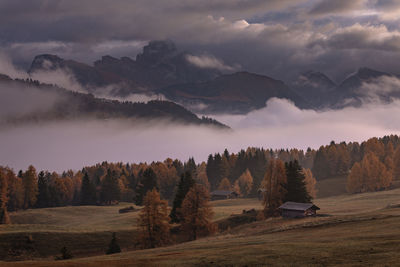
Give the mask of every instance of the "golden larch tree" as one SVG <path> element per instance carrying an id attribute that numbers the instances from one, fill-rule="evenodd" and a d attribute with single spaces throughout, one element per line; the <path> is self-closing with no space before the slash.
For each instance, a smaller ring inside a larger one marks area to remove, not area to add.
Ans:
<path id="1" fill-rule="evenodd" d="M 228 178 L 223 178 L 220 183 L 218 189 L 218 190 L 229 191 L 233 188 L 232 187 L 230 181 L 229 182 Z"/>
<path id="2" fill-rule="evenodd" d="M 145 196 L 143 202 L 144 207 L 141 211 L 138 221 L 140 236 L 139 235 L 140 242 L 143 248 L 153 248 L 165 245 L 170 243 L 170 230 L 168 205 L 167 201 L 160 199 L 160 195 L 158 191 L 154 188 L 152 191 L 148 191 Z"/>
<path id="3" fill-rule="evenodd" d="M 6 174 L 8 182 L 9 192 L 8 206 L 9 210 L 16 211 L 22 208 L 23 207 L 24 199 L 24 192 L 23 188 L 22 179 L 16 176 L 12 169 L 7 168 L 6 170 Z"/>
<path id="4" fill-rule="evenodd" d="M 282 204 L 287 192 L 285 188 L 287 182 L 286 171 L 285 166 L 283 161 L 278 159 L 271 159 L 268 164 L 267 169 L 262 182 L 262 186 L 264 193 L 263 203 L 264 207 L 264 214 L 266 217 L 273 216 L 277 215 L 277 208 Z"/>
<path id="5" fill-rule="evenodd" d="M 346 189 L 349 193 L 353 193 L 365 191 L 364 187 L 363 189 L 364 180 L 362 168 L 360 163 L 356 162 L 351 169 L 347 179 Z"/>
<path id="6" fill-rule="evenodd" d="M 210 197 L 207 189 L 202 185 L 196 183 L 189 191 L 185 197 L 181 209 L 181 213 L 183 217 L 183 221 L 181 225 L 181 229 L 187 236 L 189 240 L 196 240 L 200 236 L 205 236 L 215 232 L 216 226 L 212 223 L 213 213 L 212 208 L 209 202 Z"/>
<path id="7" fill-rule="evenodd" d="M 6 171 L 2 168 L 0 168 L 0 224 L 10 224 L 11 222 L 9 217 L 7 208 L 8 196 L 8 185 L 7 178 L 4 171 Z"/>
<path id="8" fill-rule="evenodd" d="M 27 209 L 32 207 L 36 204 L 38 192 L 37 177 L 36 170 L 31 164 L 23 175 L 22 179 L 24 194 L 24 206 L 23 204 L 24 209 Z"/>
<path id="9" fill-rule="evenodd" d="M 238 194 L 242 196 L 246 196 L 249 195 L 253 187 L 253 178 L 249 170 L 247 168 L 246 171 L 235 181 L 234 186 L 234 191 L 238 193 Z"/>
<path id="10" fill-rule="evenodd" d="M 400 180 L 400 146 L 398 146 L 398 147 L 395 151 L 393 158 L 393 179 L 396 180 Z"/>
<path id="11" fill-rule="evenodd" d="M 385 166 L 379 159 L 376 155 L 369 151 L 364 157 L 360 163 L 355 163 L 351 170 L 347 180 L 347 185 L 346 187 L 348 192 L 353 193 L 371 192 L 379 190 L 386 189 L 392 184 L 392 177 L 391 173 L 387 170 Z"/>
<path id="12" fill-rule="evenodd" d="M 306 188 L 308 193 L 312 198 L 316 198 L 317 193 L 316 184 L 317 182 L 313 175 L 311 170 L 303 168 L 303 173 L 305 177 L 304 181 L 306 184 Z"/>
<path id="13" fill-rule="evenodd" d="M 207 166 L 205 162 L 202 162 L 196 169 L 195 179 L 197 183 L 201 184 L 206 187 L 206 188 L 209 192 L 211 187 L 210 184 L 210 182 L 209 184 L 206 168 L 207 170 Z"/>
<path id="14" fill-rule="evenodd" d="M 365 142 L 364 147 L 364 155 L 367 155 L 368 153 L 372 153 L 376 156 L 377 156 L 379 160 L 383 161 L 385 156 L 385 147 L 383 143 L 384 142 L 379 141 L 379 139 L 375 137 L 373 138 L 371 138 Z"/>

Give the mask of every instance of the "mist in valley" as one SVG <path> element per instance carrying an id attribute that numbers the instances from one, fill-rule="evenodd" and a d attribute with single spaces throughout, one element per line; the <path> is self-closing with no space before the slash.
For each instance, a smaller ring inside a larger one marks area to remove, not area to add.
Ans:
<path id="1" fill-rule="evenodd" d="M 400 118 L 392 115 L 400 112 L 400 103 L 396 101 L 388 105 L 366 105 L 359 108 L 347 108 L 342 110 L 317 112 L 312 110 L 300 110 L 288 101 L 280 99 L 271 99 L 266 108 L 243 115 L 219 115 L 214 117 L 232 127 L 232 131 L 196 126 L 180 125 L 166 121 L 134 122 L 126 120 L 89 120 L 33 124 L 8 127 L 0 130 L 0 161 L 2 165 L 8 165 L 16 170 L 25 169 L 32 163 L 36 168 L 60 171 L 71 169 L 77 170 L 85 166 L 105 161 L 114 162 L 144 162 L 161 161 L 169 157 L 185 160 L 193 156 L 196 161 L 205 161 L 210 153 L 222 152 L 226 148 L 233 153 L 248 147 L 281 148 L 317 148 L 333 140 L 337 142 L 348 141 L 362 141 L 374 136 L 380 136 L 400 133 Z"/>
<path id="2" fill-rule="evenodd" d="M 0 131 L 0 165 L 8 165 L 16 170 L 25 169 L 32 163 L 37 169 L 60 171 L 70 169 L 78 170 L 85 166 L 105 161 L 114 162 L 144 162 L 161 161 L 169 157 L 185 160 L 193 156 L 197 162 L 205 161 L 210 153 L 222 152 L 226 148 L 232 152 L 237 152 L 248 147 L 283 148 L 315 149 L 332 141 L 338 142 L 347 141 L 363 141 L 371 137 L 400 133 L 400 118 L 394 115 L 400 113 L 400 100 L 393 100 L 389 103 L 380 101 L 379 95 L 388 91 L 392 92 L 398 90 L 399 79 L 393 77 L 387 78 L 383 77 L 364 86 L 365 96 L 363 104 L 359 107 L 348 107 L 338 110 L 327 109 L 320 111 L 300 109 L 288 100 L 273 98 L 266 103 L 266 107 L 244 115 L 214 114 L 210 116 L 231 127 L 231 131 L 223 130 L 202 126 L 185 125 L 159 120 L 151 121 L 110 119 L 106 120 L 85 119 L 59 122 L 47 122 L 11 125 L 2 125 Z M 32 112 L 49 110 L 61 100 L 57 94 L 49 94 L 33 88 L 17 88 L 0 85 L 0 121 L 10 116 L 26 115 Z M 13 78 L 31 78 L 79 92 L 87 91 L 74 78 L 71 74 L 65 71 L 55 71 L 35 73 L 30 76 L 14 67 L 4 56 L 1 61 L 0 68 L 6 74 Z M 134 94 L 124 98 L 109 96 L 113 86 L 97 90 L 99 97 L 136 102 L 146 102 L 158 96 Z"/>

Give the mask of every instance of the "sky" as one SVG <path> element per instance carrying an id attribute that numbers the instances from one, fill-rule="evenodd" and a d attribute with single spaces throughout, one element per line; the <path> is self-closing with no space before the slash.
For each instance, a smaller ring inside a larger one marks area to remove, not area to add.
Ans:
<path id="1" fill-rule="evenodd" d="M 214 67 L 224 71 L 246 70 L 288 81 L 308 70 L 322 71 L 337 82 L 362 66 L 400 75 L 400 0 L 212 0 L 163 1 L 143 0 L 84 0 L 76 1 L 54 0 L 0 0 L 0 71 L 13 77 L 26 78 L 25 72 L 35 55 L 49 53 L 91 64 L 104 55 L 135 57 L 150 40 L 173 40 L 180 50 L 191 51 L 189 61 L 201 67 Z M 400 80 L 395 77 L 384 77 L 361 87 L 368 100 L 359 107 L 349 107 L 339 110 L 301 110 L 285 99 L 269 99 L 265 108 L 242 115 L 212 115 L 218 120 L 232 127 L 233 131 L 218 131 L 209 128 L 177 125 L 161 121 L 134 125 L 118 120 L 104 122 L 90 121 L 61 122 L 36 125 L 22 125 L 0 129 L 0 165 L 8 165 L 16 170 L 25 169 L 32 163 L 39 169 L 61 171 L 69 169 L 79 170 L 84 166 L 104 161 L 138 162 L 160 160 L 170 157 L 185 160 L 193 156 L 197 162 L 206 160 L 209 153 L 222 152 L 226 147 L 233 153 L 250 146 L 270 148 L 317 148 L 332 141 L 363 141 L 371 137 L 400 133 L 400 119 L 392 114 L 400 114 L 400 103 L 397 99 L 389 104 L 379 102 L 376 92 L 386 93 L 400 90 Z M 58 95 L 47 95 L 24 88 L 0 88 L 0 117 L 10 114 L 22 114 L 51 107 L 57 101 Z M 49 83 L 55 83 L 74 91 L 82 89 L 73 77 L 64 73 L 38 74 L 33 78 Z M 139 95 L 130 100 L 148 100 Z"/>
<path id="2" fill-rule="evenodd" d="M 394 0 L 212 0 L 173 0 L 165 1 L 143 0 L 84 0 L 76 1 L 54 0 L 0 0 L 0 51 L 11 57 L 14 64 L 22 68 L 27 68 L 35 55 L 42 53 L 52 53 L 70 59 L 91 63 L 105 54 L 134 57 L 149 40 L 173 40 L 179 48 L 201 54 L 205 53 L 222 62 L 226 67 L 235 69 L 239 66 L 243 69 L 285 80 L 291 80 L 300 73 L 311 69 L 324 72 L 337 82 L 358 68 L 364 66 L 392 73 L 399 73 L 400 57 L 400 1 Z"/>

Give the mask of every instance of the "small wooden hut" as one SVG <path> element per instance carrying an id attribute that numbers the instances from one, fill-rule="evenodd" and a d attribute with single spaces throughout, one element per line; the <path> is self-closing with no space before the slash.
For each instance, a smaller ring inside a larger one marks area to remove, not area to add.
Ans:
<path id="1" fill-rule="evenodd" d="M 287 218 L 301 218 L 311 216 L 316 216 L 316 211 L 321 209 L 312 203 L 306 203 L 290 202 L 286 202 L 278 208 L 280 210 L 282 217 Z"/>
<path id="2" fill-rule="evenodd" d="M 217 190 L 210 193 L 211 199 L 212 200 L 220 200 L 236 198 L 238 197 L 238 194 L 236 192 L 232 191 Z"/>

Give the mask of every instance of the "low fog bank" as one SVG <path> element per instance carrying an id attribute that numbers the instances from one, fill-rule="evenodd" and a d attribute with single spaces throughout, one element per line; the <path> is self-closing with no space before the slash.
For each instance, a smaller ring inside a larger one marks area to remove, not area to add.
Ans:
<path id="1" fill-rule="evenodd" d="M 261 129 L 267 129 L 269 130 L 300 127 L 302 133 L 307 133 L 311 134 L 324 129 L 329 129 L 351 135 L 350 129 L 379 129 L 391 131 L 396 131 L 400 130 L 400 118 L 395 116 L 400 110 L 400 100 L 393 99 L 391 103 L 380 102 L 379 100 L 365 102 L 361 107 L 348 107 L 341 109 L 333 110 L 329 109 L 320 111 L 312 110 L 301 110 L 288 100 L 284 99 L 272 98 L 266 103 L 266 107 L 262 109 L 256 110 L 245 115 L 214 115 L 213 117 L 218 120 L 229 125 L 235 129 L 250 129 L 254 130 Z"/>
<path id="2" fill-rule="evenodd" d="M 346 141 L 362 141 L 374 136 L 380 136 L 400 133 L 400 117 L 392 115 L 400 113 L 400 102 L 396 101 L 387 105 L 373 104 L 365 105 L 361 108 L 346 108 L 341 110 L 317 112 L 310 110 L 300 110 L 287 100 L 277 99 L 272 99 L 267 104 L 266 108 L 241 116 L 224 115 L 216 118 L 231 126 L 235 131 L 222 131 L 205 127 L 193 126 L 182 126 L 169 123 L 154 122 L 147 124 L 138 124 L 132 125 L 120 120 L 104 121 L 91 121 L 69 122 L 17 127 L 0 130 L 0 165 L 7 165 L 17 170 L 27 168 L 28 164 L 33 164 L 39 169 L 46 169 L 58 171 L 69 169 L 79 169 L 84 166 L 106 161 L 138 162 L 163 160 L 168 157 L 186 160 L 192 155 L 197 162 L 205 160 L 210 153 L 221 152 L 227 147 L 232 153 L 251 146 L 270 148 L 290 148 L 294 147 L 304 149 L 308 147 L 317 148 L 328 143 L 333 140 L 337 142 Z"/>
<path id="3" fill-rule="evenodd" d="M 0 121 L 8 117 L 12 117 L 19 116 L 28 115 L 35 112 L 44 112 L 53 108 L 56 102 L 62 100 L 60 95 L 55 92 L 50 92 L 37 89 L 33 87 L 18 86 L 0 83 Z"/>

